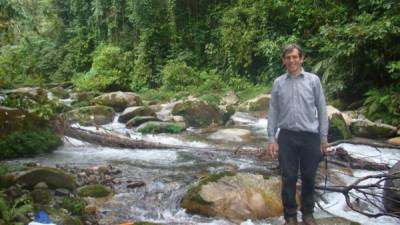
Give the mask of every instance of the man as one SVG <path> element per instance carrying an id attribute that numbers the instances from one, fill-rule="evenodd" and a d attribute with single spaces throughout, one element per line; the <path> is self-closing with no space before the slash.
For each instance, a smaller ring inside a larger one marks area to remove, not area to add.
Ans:
<path id="1" fill-rule="evenodd" d="M 282 181 L 282 200 L 284 208 L 284 217 L 287 225 L 297 225 L 296 185 L 298 172 L 300 169 L 301 179 L 301 204 L 302 218 L 305 225 L 316 225 L 313 215 L 314 207 L 314 195 L 316 171 L 324 153 L 327 151 L 327 142 L 328 120 L 326 110 L 326 104 L 324 95 L 320 80 L 317 75 L 304 71 L 302 67 L 304 59 L 303 53 L 299 45 L 291 44 L 284 49 L 282 57 L 283 62 L 288 72 L 280 76 L 274 81 L 268 115 L 268 142 L 267 149 L 273 160 L 279 159 Z M 280 132 L 276 140 L 276 134 L 279 128 Z"/>

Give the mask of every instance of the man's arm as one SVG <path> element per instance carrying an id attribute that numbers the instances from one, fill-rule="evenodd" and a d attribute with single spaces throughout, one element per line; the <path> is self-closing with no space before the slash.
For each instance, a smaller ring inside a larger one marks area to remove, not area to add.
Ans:
<path id="1" fill-rule="evenodd" d="M 278 146 L 276 142 L 275 137 L 275 136 L 277 129 L 277 120 L 279 110 L 278 97 L 278 89 L 277 80 L 275 80 L 273 85 L 270 102 L 269 101 L 268 118 L 268 126 L 267 130 L 268 134 L 268 144 L 267 148 L 268 152 L 273 160 L 277 160 Z"/>
<path id="2" fill-rule="evenodd" d="M 319 126 L 319 130 L 321 145 L 321 151 L 326 154 L 327 148 L 328 144 L 327 146 L 328 141 L 327 140 L 328 132 L 328 128 L 329 124 L 328 119 L 326 107 L 326 102 L 324 92 L 319 78 L 317 76 L 317 79 L 315 89 L 315 95 L 316 103 L 318 114 Z"/>

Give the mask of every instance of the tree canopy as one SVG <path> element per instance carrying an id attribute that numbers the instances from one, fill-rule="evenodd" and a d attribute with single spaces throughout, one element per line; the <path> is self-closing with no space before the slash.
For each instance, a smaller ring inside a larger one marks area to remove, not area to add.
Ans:
<path id="1" fill-rule="evenodd" d="M 114 90 L 129 90 L 136 91 L 170 86 L 174 78 L 179 86 L 185 84 L 178 75 L 172 75 L 186 72 L 197 79 L 204 79 L 205 74 L 210 74 L 236 90 L 244 83 L 268 85 L 280 74 L 284 72 L 280 57 L 282 46 L 295 41 L 304 47 L 306 58 L 306 69 L 317 73 L 323 81 L 327 94 L 331 100 L 340 99 L 345 100 L 347 105 L 367 105 L 369 115 L 378 118 L 385 118 L 400 114 L 400 7 L 396 0 L 353 0 L 349 1 L 275 0 L 82 0 L 0 0 L 0 88 L 8 88 L 20 84 L 38 84 L 54 81 L 73 81 L 78 88 L 103 91 Z"/>

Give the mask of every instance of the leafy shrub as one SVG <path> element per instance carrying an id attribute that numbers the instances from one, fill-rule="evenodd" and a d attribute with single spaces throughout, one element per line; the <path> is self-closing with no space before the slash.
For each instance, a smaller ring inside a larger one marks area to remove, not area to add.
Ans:
<path id="1" fill-rule="evenodd" d="M 21 157 L 29 157 L 44 153 L 48 153 L 54 150 L 61 145 L 61 141 L 59 137 L 54 134 L 54 132 L 47 128 L 35 128 L 30 130 L 24 130 L 16 131 L 4 137 L 0 141 L 0 149 L 2 150 L 0 153 L 0 159 L 5 159 Z"/>
<path id="2" fill-rule="evenodd" d="M 33 208 L 30 202 L 24 196 L 12 202 L 7 201 L 6 197 L 4 193 L 0 192 L 0 224 L 18 225 L 22 225 L 22 223 L 18 222 L 16 222 L 17 218 L 26 216 L 27 213 L 33 211 Z"/>
<path id="3" fill-rule="evenodd" d="M 363 103 L 367 108 L 367 117 L 372 120 L 381 120 L 386 123 L 397 125 L 400 123 L 400 84 L 396 84 L 380 89 L 372 89 L 365 94 L 367 97 Z"/>
<path id="4" fill-rule="evenodd" d="M 128 73 L 130 68 L 126 66 L 127 58 L 127 54 L 122 53 L 120 48 L 114 46 L 102 44 L 95 51 L 93 55 L 93 62 L 90 71 L 84 74 L 80 73 L 76 74 L 73 78 L 73 82 L 79 90 L 102 91 L 119 90 L 123 90 L 128 89 L 129 84 Z"/>
<path id="5" fill-rule="evenodd" d="M 183 62 L 169 61 L 164 67 L 162 71 L 163 83 L 164 87 L 168 90 L 175 91 L 180 91 L 189 90 L 195 86 L 199 85 L 200 79 L 198 72 L 193 68 L 189 66 Z"/>
<path id="6" fill-rule="evenodd" d="M 68 210 L 72 215 L 76 215 L 80 216 L 83 215 L 85 206 L 85 201 L 79 198 L 76 198 L 64 197 L 62 201 L 62 207 Z"/>

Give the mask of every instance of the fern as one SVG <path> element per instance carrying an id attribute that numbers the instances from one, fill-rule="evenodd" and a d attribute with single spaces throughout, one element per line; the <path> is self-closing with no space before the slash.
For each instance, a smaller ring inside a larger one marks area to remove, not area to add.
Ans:
<path id="1" fill-rule="evenodd" d="M 0 214 L 2 219 L 5 224 L 16 225 L 23 224 L 14 220 L 19 217 L 24 216 L 29 212 L 33 210 L 32 206 L 26 197 L 22 197 L 14 201 L 14 202 L 10 208 L 10 206 L 7 202 L 7 201 L 3 192 L 0 192 Z"/>

